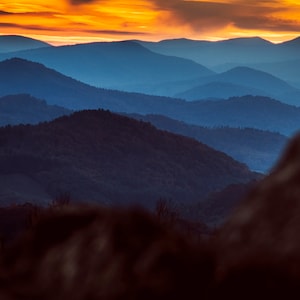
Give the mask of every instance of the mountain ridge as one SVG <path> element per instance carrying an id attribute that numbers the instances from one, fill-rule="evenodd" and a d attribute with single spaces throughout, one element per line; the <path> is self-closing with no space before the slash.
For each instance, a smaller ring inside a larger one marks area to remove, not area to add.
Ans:
<path id="1" fill-rule="evenodd" d="M 300 90 L 290 85 L 286 82 L 278 78 L 271 74 L 245 66 L 238 66 L 240 67 L 235 67 L 227 71 L 208 77 L 199 79 L 199 84 L 183 92 L 178 93 L 173 96 L 190 100 L 198 100 L 207 97 L 213 97 L 224 92 L 224 96 L 221 98 L 250 95 L 259 96 L 268 96 L 287 104 L 299 106 Z M 191 85 L 195 85 L 195 81 L 193 81 Z M 229 84 L 233 85 L 231 89 Z M 219 86 L 223 83 L 223 87 Z"/>
<path id="2" fill-rule="evenodd" d="M 46 100 L 47 104 L 54 105 L 59 105 L 73 110 L 102 108 L 117 112 L 147 114 L 160 114 L 192 124 L 211 127 L 219 126 L 242 127 L 250 127 L 272 131 L 276 131 L 289 136 L 299 129 L 299 108 L 285 104 L 270 98 L 247 96 L 231 98 L 227 100 L 205 101 L 194 101 L 190 102 L 179 99 L 108 90 L 91 87 L 39 64 L 31 62 L 18 59 L 0 62 L 0 96 L 18 93 L 27 93 L 37 98 Z"/>
<path id="3" fill-rule="evenodd" d="M 49 121 L 64 115 L 67 115 L 71 113 L 71 111 L 59 106 L 53 106 L 47 105 L 45 100 L 38 99 L 28 94 L 18 94 L 16 95 L 11 95 L 0 97 L 0 126 L 12 125 L 25 124 L 36 124 L 42 122 Z"/>
<path id="4" fill-rule="evenodd" d="M 225 154 L 200 143 L 193 139 L 158 130 L 153 125 L 101 110 L 86 110 L 48 122 L 35 125 L 4 127 L 0 128 L 1 141 L 0 145 L 1 175 L 6 177 L 16 174 L 20 174 L 34 181 L 43 192 L 54 198 L 60 192 L 70 192 L 76 201 L 92 201 L 104 204 L 126 204 L 135 203 L 149 207 L 153 207 L 159 198 L 171 198 L 175 201 L 191 203 L 200 200 L 212 191 L 220 189 L 234 182 L 245 182 L 257 178 L 257 174 L 250 172 L 248 168 Z M 18 186 L 15 185 L 14 193 L 18 194 Z"/>

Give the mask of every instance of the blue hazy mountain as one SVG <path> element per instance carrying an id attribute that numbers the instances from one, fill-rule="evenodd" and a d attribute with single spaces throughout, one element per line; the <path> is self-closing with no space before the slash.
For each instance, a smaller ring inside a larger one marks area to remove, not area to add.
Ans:
<path id="1" fill-rule="evenodd" d="M 182 39 L 172 40 L 166 40 L 159 42 L 140 42 L 140 44 L 155 52 L 167 55 L 172 55 L 193 60 L 218 72 L 223 72 L 238 66 L 246 66 L 270 73 L 275 76 L 287 81 L 293 83 L 300 88 L 300 61 L 299 57 L 300 49 L 300 38 L 278 44 L 274 44 L 255 36 L 254 38 L 240 38 L 214 42 Z M 296 64 L 292 63 L 297 60 Z"/>
<path id="2" fill-rule="evenodd" d="M 220 126 L 241 127 L 245 128 L 246 127 L 278 132 L 287 135 L 292 135 L 300 129 L 300 108 L 282 103 L 276 100 L 267 97 L 257 96 L 244 96 L 242 97 L 234 97 L 227 100 L 207 101 L 199 101 L 191 102 L 190 107 L 194 107 L 195 113 L 189 113 L 189 115 L 185 115 L 185 113 L 182 109 L 181 115 L 185 116 L 181 120 L 194 124 L 211 127 Z"/>
<path id="3" fill-rule="evenodd" d="M 229 82 L 213 81 L 208 83 L 202 84 L 182 92 L 178 93 L 173 96 L 177 97 L 182 98 L 190 101 L 210 98 L 213 99 L 225 99 L 236 96 L 254 95 L 269 96 L 265 91 L 250 87 L 232 83 Z"/>
<path id="4" fill-rule="evenodd" d="M 84 44 L 68 46 L 43 48 L 0 55 L 0 59 L 10 58 L 15 56 L 42 63 L 68 76 L 94 86 L 127 91 L 174 97 L 178 95 L 187 99 L 214 98 L 225 98 L 235 96 L 241 96 L 249 94 L 267 96 L 274 98 L 289 104 L 297 104 L 299 90 L 293 87 L 299 85 L 299 72 L 293 63 L 286 60 L 299 57 L 299 41 L 295 40 L 277 45 L 258 38 L 242 38 L 217 42 L 183 40 L 173 40 L 156 43 L 143 43 L 144 47 L 137 42 L 132 41 Z M 215 63 L 219 60 L 228 59 L 219 64 L 227 65 L 222 74 L 216 74 L 204 67 L 191 61 L 192 56 L 187 59 L 171 56 L 177 54 L 172 52 L 178 49 L 183 52 L 187 45 L 205 59 L 206 48 Z M 168 56 L 155 53 L 146 49 L 150 45 L 157 47 L 164 45 L 169 49 L 166 53 Z M 280 79 L 285 78 L 292 86 Z M 230 56 L 237 60 L 230 61 Z M 261 72 L 269 70 L 270 74 Z M 251 61 L 246 59 L 255 57 Z M 273 75 L 279 75 L 278 79 Z"/>
<path id="5" fill-rule="evenodd" d="M 250 169 L 262 172 L 268 172 L 278 159 L 288 141 L 287 137 L 277 133 L 249 128 L 232 128 L 228 127 L 210 128 L 193 125 L 182 122 L 160 115 L 140 115 L 134 114 L 128 116 L 147 122 L 149 122 L 161 130 L 166 130 L 178 134 L 194 138 L 203 143 L 208 145 L 229 155 L 235 159 L 248 165 Z"/>
<path id="6" fill-rule="evenodd" d="M 55 198 L 60 192 L 69 192 L 74 200 L 96 202 L 108 205 L 120 204 L 125 205 L 133 203 L 153 208 L 159 198 L 172 198 L 173 201 L 181 203 L 193 203 L 201 201 L 211 192 L 221 189 L 232 183 L 242 183 L 257 178 L 257 174 L 250 172 L 246 165 L 238 162 L 222 152 L 213 149 L 193 139 L 158 130 L 153 125 L 101 110 L 88 110 L 74 113 L 70 116 L 65 116 L 48 123 L 42 123 L 38 125 L 23 125 L 8 127 L 0 127 L 1 142 L 0 147 L 0 174 L 1 182 L 7 182 L 6 193 L 2 194 L 1 203 L 16 203 L 24 201 L 39 201 L 42 205 L 50 198 Z M 44 199 L 33 197 L 37 189 L 38 197 L 42 194 L 46 195 Z M 30 183 L 26 191 L 25 184 Z"/>
<path id="7" fill-rule="evenodd" d="M 250 38 L 239 38 L 213 42 L 214 41 L 201 41 L 184 39 L 166 40 L 159 42 L 147 42 L 139 41 L 140 44 L 155 52 L 167 55 L 172 55 L 191 59 L 199 63 L 210 67 L 227 64 L 245 65 L 255 63 L 281 61 L 294 58 L 294 59 L 299 58 L 299 52 L 300 44 L 298 39 L 279 44 L 275 44 L 258 37 L 254 37 Z"/>
<path id="8" fill-rule="evenodd" d="M 212 97 L 226 98 L 234 96 L 253 95 L 269 96 L 288 104 L 299 106 L 300 104 L 300 90 L 293 87 L 286 82 L 270 74 L 247 67 L 237 67 L 228 71 L 204 78 L 199 79 L 199 84 L 183 92 L 177 94 L 174 96 L 190 100 L 196 100 L 204 98 Z M 190 83 L 195 85 L 195 80 Z"/>
<path id="9" fill-rule="evenodd" d="M 85 109 L 102 108 L 122 112 L 151 113 L 166 109 L 167 110 L 175 103 L 184 104 L 184 101 L 163 97 L 157 97 L 141 94 L 124 92 L 93 87 L 66 76 L 52 69 L 50 69 L 41 64 L 18 58 L 14 58 L 0 62 L 0 97 L 15 94 L 29 94 L 37 98 L 46 100 L 47 104 L 53 105 L 57 105 L 76 110 Z"/>
<path id="10" fill-rule="evenodd" d="M 53 47 L 13 53 L 0 56 L 2 60 L 7 58 L 18 57 L 41 63 L 66 75 L 91 85 L 104 88 L 117 89 L 131 91 L 142 91 L 142 85 L 154 84 L 191 79 L 214 74 L 212 71 L 190 60 L 158 54 L 154 53 L 135 42 L 126 41 L 124 42 L 115 42 L 82 44 L 70 46 Z"/>
<path id="11" fill-rule="evenodd" d="M 250 66 L 252 67 L 259 70 L 273 74 L 275 76 L 282 78 L 287 81 L 291 85 L 300 88 L 300 59 L 289 60 L 287 56 L 286 60 L 282 61 L 267 63 L 254 64 Z M 299 49 L 299 54 L 300 52 L 300 47 Z"/>
<path id="12" fill-rule="evenodd" d="M 34 49 L 46 47 L 50 47 L 50 44 L 34 39 L 26 37 L 15 35 L 0 35 L 0 53 L 3 53 L 12 52 L 25 50 Z"/>
<path id="13" fill-rule="evenodd" d="M 51 105 L 57 105 L 76 110 L 100 108 L 107 109 L 117 112 L 148 114 L 158 114 L 163 115 L 192 124 L 211 127 L 217 126 L 248 127 L 279 132 L 286 135 L 291 135 L 300 129 L 300 108 L 294 107 L 266 97 L 257 97 L 249 96 L 232 98 L 228 100 L 208 101 L 198 101 L 188 102 L 183 100 L 165 97 L 152 96 L 141 94 L 107 90 L 92 87 L 65 76 L 40 64 L 18 59 L 12 59 L 0 63 L 0 96 L 25 93 L 44 100 Z"/>
<path id="14" fill-rule="evenodd" d="M 0 98 L 0 126 L 10 125 L 25 124 L 36 124 L 40 122 L 49 121 L 64 115 L 70 114 L 72 112 L 65 108 L 57 106 L 49 105 L 48 106 L 44 100 L 37 99 L 27 94 L 20 94 L 16 95 L 12 95 L 6 96 Z"/>
<path id="15" fill-rule="evenodd" d="M 274 44 L 258 37 L 252 38 L 242 38 L 232 39 L 214 42 L 210 41 L 202 41 L 185 39 L 165 40 L 158 42 L 147 42 L 139 41 L 140 44 L 155 52 L 167 55 L 172 55 L 191 59 L 201 64 L 208 66 L 215 66 L 221 64 L 236 62 L 234 63 L 251 63 L 265 61 L 274 61 L 279 54 L 273 52 Z"/>

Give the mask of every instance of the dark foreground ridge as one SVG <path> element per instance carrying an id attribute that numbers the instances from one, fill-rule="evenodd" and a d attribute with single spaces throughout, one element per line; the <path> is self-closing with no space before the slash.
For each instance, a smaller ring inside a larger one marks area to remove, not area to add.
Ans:
<path id="1" fill-rule="evenodd" d="M 57 300 L 68 299 L 80 300 L 87 299 L 246 299 L 300 299 L 300 240 L 299 236 L 300 224 L 300 195 L 299 191 L 300 171 L 300 134 L 292 142 L 281 160 L 270 175 L 261 181 L 224 226 L 209 238 L 187 234 L 186 230 L 175 228 L 172 224 L 138 209 L 120 210 L 109 208 L 69 206 L 48 210 L 38 218 L 37 222 L 24 238 L 3 253 L 1 261 L 0 284 L 0 298 L 4 300 L 27 299 L 53 299 Z"/>
<path id="2" fill-rule="evenodd" d="M 69 116 L 65 116 L 48 123 L 31 126 L 24 125 L 0 128 L 0 197 L 2 205 L 12 203 L 23 203 L 27 202 L 44 205 L 61 192 L 70 192 L 75 201 L 117 205 L 139 204 L 148 207 L 153 207 L 159 198 L 171 198 L 175 201 L 186 203 L 194 203 L 200 201 L 213 191 L 220 190 L 233 183 L 246 183 L 254 179 L 259 178 L 258 174 L 251 172 L 245 165 L 238 162 L 226 155 L 192 139 L 158 130 L 153 126 L 147 123 L 138 121 L 103 110 L 79 111 Z"/>

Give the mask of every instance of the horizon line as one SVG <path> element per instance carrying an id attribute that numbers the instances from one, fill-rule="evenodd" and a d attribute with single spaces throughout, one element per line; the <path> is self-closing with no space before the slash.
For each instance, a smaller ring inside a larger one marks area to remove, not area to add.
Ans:
<path id="1" fill-rule="evenodd" d="M 248 36 L 232 37 L 228 38 L 212 39 L 196 39 L 185 37 L 178 37 L 162 39 L 154 40 L 148 39 L 150 40 L 144 39 L 105 39 L 102 37 L 90 38 L 82 41 L 78 40 L 74 40 L 74 42 L 63 42 L 62 40 L 55 42 L 47 41 L 47 39 L 39 38 L 38 39 L 39 35 L 7 34 L 1 34 L 0 37 L 10 36 L 21 37 L 27 38 L 46 43 L 54 47 L 73 45 L 85 44 L 101 42 L 115 42 L 134 41 L 159 43 L 160 42 L 167 41 L 186 40 L 198 42 L 212 42 L 210 43 L 242 39 L 259 39 L 275 45 L 277 45 L 292 41 L 300 38 L 300 35 L 293 38 L 291 38 L 277 42 L 262 37 L 258 35 Z"/>

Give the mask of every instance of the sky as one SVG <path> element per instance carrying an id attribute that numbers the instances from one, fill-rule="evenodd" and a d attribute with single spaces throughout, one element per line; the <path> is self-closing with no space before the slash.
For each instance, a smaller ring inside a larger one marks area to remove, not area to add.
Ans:
<path id="1" fill-rule="evenodd" d="M 70 44 L 95 41 L 109 41 L 135 39 L 153 41 L 176 38 L 187 38 L 199 40 L 219 40 L 231 38 L 259 36 L 275 43 L 295 38 L 300 36 L 300 0 L 294 0 L 200 0 L 114 0 L 14 0 L 0 0 L 0 35 L 10 34 L 27 36 L 48 42 L 54 45 Z"/>

